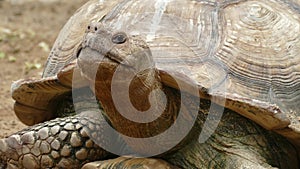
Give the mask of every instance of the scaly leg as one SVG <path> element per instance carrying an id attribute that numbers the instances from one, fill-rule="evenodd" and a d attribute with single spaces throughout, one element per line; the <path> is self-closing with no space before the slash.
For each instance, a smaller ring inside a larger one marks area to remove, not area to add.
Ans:
<path id="1" fill-rule="evenodd" d="M 101 125 L 105 119 L 94 118 L 90 115 L 97 112 L 86 111 L 81 114 L 69 117 L 59 118 L 30 127 L 14 134 L 6 138 L 0 140 L 0 159 L 3 166 L 7 165 L 8 168 L 23 168 L 27 169 L 44 168 L 49 168 L 53 167 L 60 168 L 79 168 L 86 163 L 92 161 L 106 159 L 113 155 L 102 149 L 90 139 L 89 132 L 93 129 L 97 129 L 98 136 L 100 136 L 101 131 L 105 130 L 105 126 Z M 103 141 L 106 141 L 105 138 L 99 138 Z"/>

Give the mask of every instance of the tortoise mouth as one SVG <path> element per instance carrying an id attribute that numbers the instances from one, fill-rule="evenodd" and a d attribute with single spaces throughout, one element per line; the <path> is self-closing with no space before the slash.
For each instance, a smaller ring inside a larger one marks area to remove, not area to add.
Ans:
<path id="1" fill-rule="evenodd" d="M 122 64 L 122 60 L 118 57 L 114 56 L 112 53 L 108 52 L 104 53 L 93 48 L 89 46 L 84 46 L 86 47 L 80 47 L 77 51 L 77 56 L 76 54 L 77 59 L 86 61 L 91 62 L 98 62 L 96 63 L 105 62 L 110 62 L 118 64 Z M 90 58 L 89 60 L 83 59 L 81 58 L 87 58 L 85 57 Z"/>
<path id="2" fill-rule="evenodd" d="M 125 71 L 132 70 L 133 68 L 127 61 L 110 52 L 108 52 L 104 54 L 101 52 L 88 46 L 81 48 L 78 50 L 77 57 L 78 59 L 77 63 L 82 75 L 85 77 L 89 80 L 97 81 L 96 75 L 99 73 L 102 74 L 113 74 L 117 68 Z"/>
<path id="3" fill-rule="evenodd" d="M 92 61 L 95 61 L 99 63 L 104 63 L 108 62 L 115 63 L 119 65 L 126 66 L 124 67 L 132 68 L 133 66 L 130 62 L 126 60 L 126 57 L 120 57 L 120 55 L 118 53 L 114 52 L 111 50 L 107 50 L 101 49 L 103 50 L 93 48 L 92 46 L 87 45 L 83 47 L 81 47 L 77 50 L 77 54 L 76 57 L 79 58 L 83 50 L 87 48 L 94 51 L 98 53 L 98 58 L 96 53 L 93 54 L 96 55 L 92 59 Z"/>

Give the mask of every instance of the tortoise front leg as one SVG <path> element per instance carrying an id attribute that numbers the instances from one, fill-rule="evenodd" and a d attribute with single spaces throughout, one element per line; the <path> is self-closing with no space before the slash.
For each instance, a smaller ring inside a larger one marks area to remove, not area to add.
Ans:
<path id="1" fill-rule="evenodd" d="M 106 130 L 101 125 L 101 121 L 106 119 L 95 119 L 86 115 L 87 114 L 100 113 L 98 112 L 85 112 L 85 114 L 76 115 L 71 117 L 59 118 L 30 127 L 29 127 L 6 138 L 0 140 L 0 159 L 3 166 L 7 165 L 8 168 L 23 168 L 27 169 L 44 168 L 79 168 L 86 163 L 92 161 L 105 159 L 113 155 L 104 150 L 96 144 L 90 139 L 87 133 L 91 127 L 95 127 L 100 134 L 102 130 Z"/>

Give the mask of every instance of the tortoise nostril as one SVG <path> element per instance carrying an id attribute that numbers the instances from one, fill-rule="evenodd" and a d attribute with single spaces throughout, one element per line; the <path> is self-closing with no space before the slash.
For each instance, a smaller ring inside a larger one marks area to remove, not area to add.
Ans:
<path id="1" fill-rule="evenodd" d="M 91 27 L 89 26 L 87 28 L 89 31 Z"/>
<path id="2" fill-rule="evenodd" d="M 99 30 L 97 29 L 99 28 L 95 27 L 95 31 Z"/>

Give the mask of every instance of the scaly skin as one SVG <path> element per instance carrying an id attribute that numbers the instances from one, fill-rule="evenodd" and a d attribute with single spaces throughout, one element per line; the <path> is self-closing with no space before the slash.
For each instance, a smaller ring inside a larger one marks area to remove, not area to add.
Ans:
<path id="1" fill-rule="evenodd" d="M 0 140 L 0 156 L 3 163 L 7 162 L 9 168 L 25 168 L 29 169 L 40 168 L 49 168 L 53 167 L 60 168 L 78 168 L 84 164 L 91 161 L 104 159 L 112 155 L 111 154 L 102 149 L 89 138 L 88 134 L 91 128 L 96 128 L 98 125 L 98 131 L 101 132 L 103 128 L 99 128 L 101 121 L 100 119 L 95 120 L 89 116 L 85 115 L 78 115 L 69 117 L 60 118 L 33 126 L 8 137 Z M 84 114 L 90 114 L 90 112 L 84 112 Z M 105 141 L 104 137 L 101 141 Z"/>

